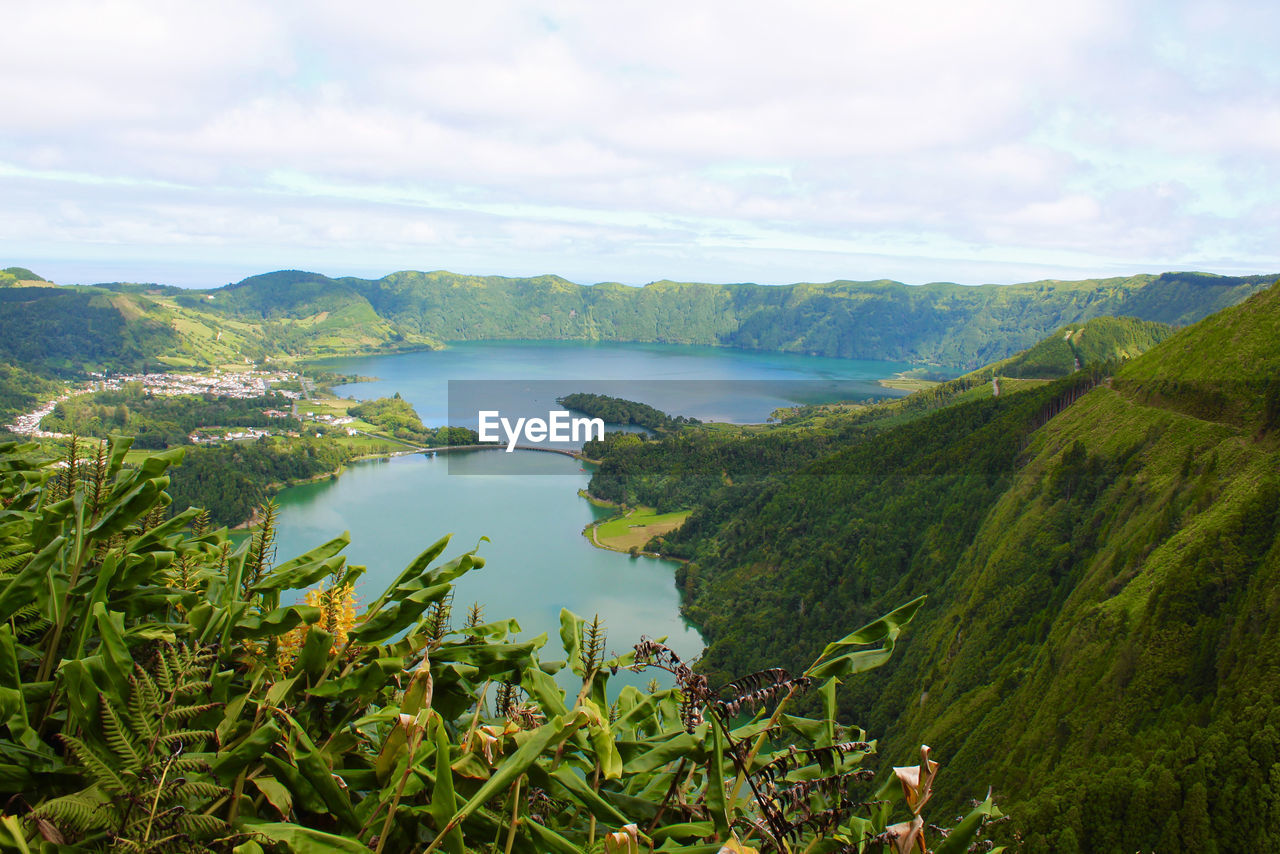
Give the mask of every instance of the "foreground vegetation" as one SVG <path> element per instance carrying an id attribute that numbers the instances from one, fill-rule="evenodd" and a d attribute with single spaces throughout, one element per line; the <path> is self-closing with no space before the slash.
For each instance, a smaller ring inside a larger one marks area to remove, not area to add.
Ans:
<path id="1" fill-rule="evenodd" d="M 258 532 L 236 547 L 195 508 L 166 518 L 168 468 L 182 456 L 177 448 L 124 467 L 127 438 L 51 463 L 30 446 L 0 445 L 0 796 L 0 851 L 314 852 L 502 850 L 516 852 L 779 850 L 923 851 L 926 840 L 940 854 L 964 853 L 998 812 L 988 798 L 951 830 L 937 829 L 927 809 L 940 768 L 924 747 L 878 785 L 861 763 L 875 748 L 864 732 L 836 720 L 836 684 L 885 662 L 921 603 L 914 601 L 829 645 L 801 671 L 764 670 L 715 688 L 659 642 L 642 640 L 624 654 L 609 653 L 602 623 L 562 612 L 557 662 L 542 658 L 548 638 L 521 639 L 514 621 L 454 620 L 451 605 L 453 581 L 484 566 L 475 549 L 443 561 L 449 538 L 434 543 L 360 609 L 353 592 L 364 568 L 345 564 L 345 534 L 287 561 L 275 562 L 270 507 Z M 668 689 L 609 691 L 609 679 L 619 668 L 664 670 L 676 684 Z M 799 717 L 790 708 L 801 694 L 818 698 L 816 715 Z"/>

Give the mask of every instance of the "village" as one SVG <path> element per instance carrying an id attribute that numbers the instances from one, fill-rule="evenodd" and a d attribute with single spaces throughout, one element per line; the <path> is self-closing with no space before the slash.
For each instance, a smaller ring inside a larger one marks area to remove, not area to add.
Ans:
<path id="1" fill-rule="evenodd" d="M 97 392 L 122 390 L 133 384 L 140 384 L 145 394 L 152 396 L 207 395 L 220 397 L 248 399 L 277 394 L 293 401 L 292 411 L 268 409 L 263 413 L 270 418 L 294 418 L 340 428 L 355 422 L 352 417 L 298 410 L 302 392 L 273 387 L 282 383 L 297 384 L 304 390 L 311 384 L 297 373 L 286 371 L 259 371 L 223 372 L 215 369 L 211 374 L 156 373 L 118 373 L 90 372 L 90 382 L 69 389 L 30 412 L 18 415 L 8 427 L 12 432 L 37 438 L 66 438 L 66 434 L 40 429 L 40 423 L 62 402 L 74 397 Z M 298 431 L 248 427 L 225 431 L 202 428 L 191 433 L 188 439 L 195 444 L 250 440 L 272 435 L 299 436 Z M 354 435 L 355 429 L 347 426 L 347 434 Z"/>

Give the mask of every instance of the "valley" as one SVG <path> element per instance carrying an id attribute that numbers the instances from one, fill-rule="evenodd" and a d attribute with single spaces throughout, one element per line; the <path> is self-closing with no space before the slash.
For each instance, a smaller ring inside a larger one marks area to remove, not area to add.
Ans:
<path id="1" fill-rule="evenodd" d="M 1203 849 L 1232 833 L 1239 799 L 1280 810 L 1269 774 L 1279 742 L 1274 606 L 1280 459 L 1280 291 L 1256 277 L 1222 281 L 1183 274 L 1106 282 L 1042 284 L 1023 326 L 996 319 L 1023 286 L 979 298 L 967 320 L 930 331 L 929 286 L 911 294 L 916 330 L 894 338 L 867 336 L 868 301 L 899 299 L 895 284 L 798 286 L 758 296 L 749 286 L 651 286 L 624 297 L 555 280 L 463 279 L 400 273 L 374 282 L 276 273 L 210 293 L 142 286 L 63 289 L 29 280 L 0 289 L 27 327 L 10 326 L 8 376 L 13 413 L 65 396 L 17 424 L 49 453 L 66 453 L 67 436 L 132 435 L 121 471 L 148 472 L 149 448 L 186 451 L 163 484 L 173 503 L 148 525 L 205 507 L 204 525 L 254 523 L 239 552 L 297 554 L 345 529 L 359 570 L 349 589 L 358 601 L 391 584 L 430 531 L 451 530 L 493 565 L 449 588 L 448 605 L 475 625 L 500 612 L 504 644 L 542 643 L 559 631 L 571 657 L 564 613 L 579 613 L 623 650 L 644 634 L 660 634 L 713 685 L 776 666 L 800 674 L 842 633 L 910 603 L 911 624 L 871 671 L 793 700 L 795 714 L 853 720 L 880 738 L 866 765 L 882 774 L 927 742 L 949 773 L 935 808 L 960 814 L 991 791 L 1008 818 L 989 834 L 1026 852 Z M 593 464 L 545 453 L 429 453 L 431 447 L 475 444 L 475 424 L 450 381 L 492 394 L 514 413 L 560 404 L 608 416 L 617 430 L 581 449 Z M 556 326 L 549 340 L 522 340 L 536 331 L 512 316 L 503 333 L 462 320 L 515 289 Z M 686 326 L 651 337 L 634 311 L 679 297 Z M 770 329 L 797 324 L 790 342 L 743 348 L 753 312 L 771 312 Z M 623 672 L 612 690 L 654 690 L 645 677 Z M 1109 304 L 1142 309 L 1147 319 L 1095 315 Z M 812 350 L 821 327 L 839 322 L 833 345 Z M 723 327 L 689 325 L 704 305 Z M 1269 828 L 1246 833 L 1256 848 L 1270 845 Z M 831 299 L 863 306 L 842 321 Z M 95 445 L 85 441 L 72 468 L 88 465 Z M 599 337 L 605 304 L 615 312 L 608 338 Z M 977 334 L 989 320 L 1007 331 L 994 338 Z M 664 675 L 656 691 L 688 690 Z"/>

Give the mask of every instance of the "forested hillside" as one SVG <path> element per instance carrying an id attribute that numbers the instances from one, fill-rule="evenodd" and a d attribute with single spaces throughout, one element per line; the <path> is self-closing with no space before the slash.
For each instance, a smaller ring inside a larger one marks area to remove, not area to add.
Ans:
<path id="1" fill-rule="evenodd" d="M 657 282 L 638 289 L 611 282 L 584 287 L 554 276 L 519 279 L 401 271 L 376 280 L 330 277 L 299 271 L 278 271 L 209 291 L 119 283 L 90 287 L 11 285 L 0 290 L 0 359 L 30 367 L 67 372 L 80 360 L 88 367 L 126 368 L 220 364 L 276 358 L 299 358 L 439 347 L 443 341 L 496 339 L 633 341 L 708 345 L 974 368 L 1010 356 L 1063 327 L 1075 328 L 1098 316 L 1121 315 L 1182 325 L 1240 301 L 1272 280 L 1265 276 L 1232 277 L 1183 272 L 1075 282 L 1047 281 L 1005 286 L 906 285 L 888 280 L 776 286 Z M 31 272 L 12 267 L 3 282 Z"/>
<path id="2" fill-rule="evenodd" d="M 67 371 L 104 366 L 139 368 L 154 361 L 155 355 L 178 346 L 179 336 L 176 330 L 161 320 L 148 316 L 132 296 L 114 295 L 95 289 L 63 288 L 44 286 L 12 286 L 0 288 L 0 361 L 28 368 Z"/>
<path id="3" fill-rule="evenodd" d="M 1274 287 L 1169 338 L 1109 376 L 1089 370 L 992 398 L 967 400 L 866 434 L 779 481 L 713 492 L 669 545 L 692 559 L 681 576 L 690 611 L 711 644 L 703 666 L 714 678 L 760 661 L 802 662 L 835 624 L 919 594 L 930 595 L 900 656 L 867 681 L 841 694 L 844 707 L 887 734 L 888 755 L 920 740 L 936 745 L 965 780 L 990 781 L 1014 813 L 1025 851 L 1208 850 L 1230 835 L 1241 847 L 1268 851 L 1279 845 L 1280 792 L 1271 769 L 1280 746 L 1280 718 L 1275 703 L 1280 674 L 1280 629 L 1273 592 L 1280 583 L 1280 288 Z"/>
<path id="4" fill-rule="evenodd" d="M 1064 327 L 1025 351 L 987 366 L 978 372 L 985 377 L 998 376 L 1020 378 L 1054 378 L 1068 375 L 1088 365 L 1124 361 L 1141 354 L 1169 336 L 1175 330 L 1167 324 L 1130 318 L 1096 317 L 1082 324 Z"/>
<path id="5" fill-rule="evenodd" d="M 553 275 L 523 279 L 412 272 L 395 273 L 378 280 L 330 279 L 311 273 L 286 271 L 253 278 L 213 292 L 209 305 L 244 316 L 270 317 L 311 312 L 339 303 L 353 313 L 370 310 L 405 333 L 438 340 L 517 339 L 614 340 L 698 344 L 807 353 L 834 357 L 912 361 L 974 368 L 1020 351 L 1062 326 L 1106 315 L 1124 315 L 1176 324 L 1189 323 L 1238 302 L 1273 280 L 1274 276 L 1226 277 L 1191 272 L 1074 282 L 1052 281 L 972 287 L 943 283 L 915 287 L 887 280 L 774 286 L 657 282 L 638 289 L 614 283 L 580 286 Z"/>

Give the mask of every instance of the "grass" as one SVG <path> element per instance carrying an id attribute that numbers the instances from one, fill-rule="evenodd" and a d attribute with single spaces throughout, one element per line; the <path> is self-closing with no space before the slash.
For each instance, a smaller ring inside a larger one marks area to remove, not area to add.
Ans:
<path id="1" fill-rule="evenodd" d="M 912 375 L 908 372 L 901 372 L 891 377 L 879 379 L 878 383 L 883 387 L 911 392 L 915 392 L 932 388 L 940 384 L 940 382 Z"/>
<path id="2" fill-rule="evenodd" d="M 669 533 L 680 527 L 690 514 L 690 510 L 661 514 L 652 508 L 639 507 L 628 511 L 623 515 L 611 518 L 589 528 L 591 539 L 598 546 L 618 551 L 629 551 L 632 547 L 643 548 L 651 538 Z"/>

